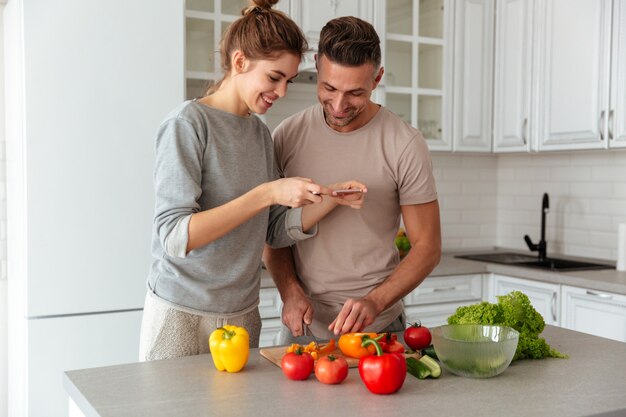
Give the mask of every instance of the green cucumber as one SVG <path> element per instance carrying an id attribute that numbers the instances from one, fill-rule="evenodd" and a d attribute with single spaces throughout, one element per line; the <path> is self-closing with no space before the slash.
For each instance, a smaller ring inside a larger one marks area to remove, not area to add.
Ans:
<path id="1" fill-rule="evenodd" d="M 419 360 L 415 358 L 411 357 L 406 359 L 407 368 L 407 372 L 419 379 L 424 379 L 428 377 L 437 378 L 441 375 L 441 369 L 439 365 L 435 360 L 428 356 L 424 354 Z"/>
<path id="2" fill-rule="evenodd" d="M 422 352 L 423 355 L 427 355 L 431 357 L 431 358 L 438 359 L 438 357 L 436 353 L 433 345 L 429 345 L 429 346 L 423 349 Z"/>

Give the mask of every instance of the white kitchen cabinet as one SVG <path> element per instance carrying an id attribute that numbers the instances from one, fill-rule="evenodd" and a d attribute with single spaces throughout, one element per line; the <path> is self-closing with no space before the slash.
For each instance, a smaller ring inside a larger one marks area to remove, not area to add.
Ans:
<path id="1" fill-rule="evenodd" d="M 494 116 L 493 131 L 495 152 L 572 150 L 579 149 L 598 149 L 626 146 L 626 53 L 624 0 L 581 0 L 574 2 L 566 0 L 497 0 L 496 17 L 494 89 Z"/>
<path id="2" fill-rule="evenodd" d="M 378 21 L 377 29 L 381 36 L 383 59 L 385 73 L 379 89 L 384 91 L 380 98 L 382 103 L 405 121 L 418 129 L 423 133 L 430 150 L 445 151 L 452 150 L 451 118 L 452 114 L 452 30 L 454 14 L 454 2 L 447 0 L 386 0 L 384 10 L 379 12 L 386 17 Z"/>
<path id="3" fill-rule="evenodd" d="M 330 20 L 342 16 L 355 16 L 374 24 L 374 19 L 376 3 L 374 0 L 320 0 L 316 1 L 306 0 L 289 0 L 289 14 L 303 31 L 312 49 L 316 50 L 319 39 L 321 28 Z"/>
<path id="4" fill-rule="evenodd" d="M 425 326 L 430 327 L 446 324 L 449 316 L 453 314 L 459 306 L 473 304 L 482 301 L 483 293 L 483 274 L 473 275 L 443 276 L 428 277 L 416 288 L 403 299 L 405 306 L 406 319 L 407 323 L 419 321 Z"/>
<path id="5" fill-rule="evenodd" d="M 494 0 L 460 0 L 455 2 L 454 39 L 454 62 L 453 115 L 453 151 L 470 151 L 491 152 L 492 112 L 492 85 L 494 17 Z"/>
<path id="6" fill-rule="evenodd" d="M 282 323 L 281 317 L 282 303 L 279 292 L 277 288 L 271 287 L 273 288 L 262 288 L 260 291 L 260 295 L 259 310 L 262 321 L 262 326 L 260 338 L 259 347 L 273 346 L 278 344 L 278 336 L 281 329 Z"/>
<path id="7" fill-rule="evenodd" d="M 489 297 L 489 301 L 493 303 L 497 302 L 496 296 L 500 295 L 504 295 L 517 290 L 522 292 L 527 295 L 530 300 L 532 305 L 543 317 L 546 324 L 560 326 L 560 285 L 554 284 L 494 274 L 492 280 L 492 290 Z"/>
<path id="8" fill-rule="evenodd" d="M 530 151 L 531 95 L 533 32 L 532 28 L 534 0 L 496 0 L 496 25 L 494 63 L 493 143 L 494 152 Z"/>
<path id="9" fill-rule="evenodd" d="M 610 117 L 609 100 L 611 46 L 611 0 L 552 0 L 536 2 L 534 16 L 536 23 L 534 27 L 536 35 L 535 78 L 536 105 L 534 116 L 533 130 L 537 136 L 537 147 L 539 151 L 550 150 L 606 148 L 608 139 L 607 121 Z"/>
<path id="10" fill-rule="evenodd" d="M 562 289 L 562 326 L 570 329 L 616 340 L 626 342 L 626 296 L 608 292 L 592 290 L 564 285 Z"/>
<path id="11" fill-rule="evenodd" d="M 101 314 L 31 320 L 25 320 L 29 335 L 29 346 L 26 353 L 29 365 L 25 377 L 28 382 L 27 397 L 24 414 L 10 414 L 8 415 L 39 416 L 68 416 L 67 394 L 62 386 L 62 376 L 64 371 L 131 363 L 137 362 L 139 353 L 139 337 L 142 314 L 141 310 L 132 312 Z"/>
<path id="12" fill-rule="evenodd" d="M 609 147 L 613 148 L 626 147 L 626 0 L 614 0 L 613 7 L 612 68 L 611 89 L 610 93 L 611 99 L 611 103 L 609 112 L 607 129 L 609 140 Z"/>
<path id="13" fill-rule="evenodd" d="M 185 4 L 185 74 L 186 98 L 190 99 L 202 96 L 207 87 L 209 82 L 215 82 L 223 77 L 219 45 L 223 33 L 230 24 L 241 16 L 241 11 L 250 4 L 247 0 L 188 0 Z"/>

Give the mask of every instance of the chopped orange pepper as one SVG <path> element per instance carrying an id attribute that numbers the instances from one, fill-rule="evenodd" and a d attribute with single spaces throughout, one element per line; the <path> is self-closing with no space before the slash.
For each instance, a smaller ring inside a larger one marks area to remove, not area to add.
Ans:
<path id="1" fill-rule="evenodd" d="M 320 345 L 313 341 L 306 345 L 302 345 L 295 343 L 287 347 L 286 352 L 289 353 L 294 352 L 298 350 L 309 353 L 316 360 L 321 355 L 333 352 L 336 347 L 335 340 L 331 339 L 328 344 Z"/>
<path id="2" fill-rule="evenodd" d="M 325 345 L 320 346 L 319 348 L 319 352 L 322 353 L 329 353 L 335 350 L 336 346 L 335 341 L 334 339 L 331 339 L 329 343 Z"/>

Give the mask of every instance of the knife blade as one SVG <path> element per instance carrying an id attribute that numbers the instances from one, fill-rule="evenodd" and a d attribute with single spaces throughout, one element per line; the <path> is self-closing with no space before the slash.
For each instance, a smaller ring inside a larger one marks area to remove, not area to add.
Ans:
<path id="1" fill-rule="evenodd" d="M 320 343 L 319 341 L 311 331 L 308 324 L 304 322 L 302 324 L 303 332 L 303 336 L 308 337 L 306 338 L 312 339 L 319 347 Z"/>

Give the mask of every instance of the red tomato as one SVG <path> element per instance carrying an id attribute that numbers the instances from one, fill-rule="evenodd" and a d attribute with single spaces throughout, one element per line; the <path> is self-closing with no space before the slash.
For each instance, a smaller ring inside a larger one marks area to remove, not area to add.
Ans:
<path id="1" fill-rule="evenodd" d="M 414 323 L 406 329 L 403 336 L 406 344 L 413 350 L 421 350 L 429 346 L 432 338 L 429 329 L 425 327 L 418 323 Z"/>
<path id="2" fill-rule="evenodd" d="M 341 357 L 336 357 L 332 355 L 323 356 L 316 361 L 315 368 L 315 377 L 321 382 L 327 384 L 338 384 L 344 381 L 348 374 L 348 364 L 345 358 Z"/>
<path id="3" fill-rule="evenodd" d="M 293 380 L 304 380 L 308 378 L 313 371 L 314 367 L 314 358 L 307 352 L 303 352 L 298 351 L 294 352 L 291 352 L 284 355 L 281 361 L 281 369 L 286 377 Z"/>

